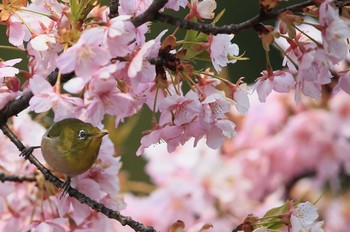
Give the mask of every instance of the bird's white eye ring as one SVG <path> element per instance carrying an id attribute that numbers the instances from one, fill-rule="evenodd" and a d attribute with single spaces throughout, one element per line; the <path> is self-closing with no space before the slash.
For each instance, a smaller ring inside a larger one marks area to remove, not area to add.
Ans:
<path id="1" fill-rule="evenodd" d="M 85 130 L 80 130 L 78 136 L 79 136 L 79 140 L 86 140 L 88 134 L 87 133 Z"/>

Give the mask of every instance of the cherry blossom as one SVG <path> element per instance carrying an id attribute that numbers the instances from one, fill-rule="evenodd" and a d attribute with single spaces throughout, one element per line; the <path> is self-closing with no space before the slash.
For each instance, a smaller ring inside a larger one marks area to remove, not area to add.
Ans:
<path id="1" fill-rule="evenodd" d="M 190 12 L 186 17 L 187 19 L 191 19 L 195 17 L 196 17 L 200 20 L 205 19 L 211 19 L 214 17 L 214 13 L 213 12 L 216 8 L 216 2 L 213 0 L 205 0 L 198 2 L 198 0 L 191 0 L 191 3 L 189 4 Z"/>
<path id="2" fill-rule="evenodd" d="M 118 91 L 116 81 L 113 79 L 93 79 L 90 83 L 89 88 L 85 95 L 84 103 L 87 108 L 86 109 L 87 117 L 89 121 L 96 125 L 100 123 L 103 118 L 105 113 L 117 116 L 118 120 L 123 120 L 123 118 L 129 116 L 134 113 L 133 104 L 133 100 L 131 96 L 122 92 Z"/>
<path id="3" fill-rule="evenodd" d="M 0 84 L 3 84 L 4 77 L 14 77 L 17 73 L 18 75 L 19 71 L 18 68 L 12 67 L 13 66 L 18 63 L 22 61 L 22 59 L 18 58 L 19 59 L 14 59 L 5 61 L 1 61 L 0 64 Z"/>
<path id="4" fill-rule="evenodd" d="M 306 203 L 301 203 L 299 204 L 292 210 L 290 219 L 292 230 L 294 232 L 305 231 L 309 231 L 320 232 L 324 230 L 321 227 L 322 222 L 315 222 L 318 217 L 317 208 L 309 202 L 304 202 Z"/>
<path id="5" fill-rule="evenodd" d="M 209 40 L 210 42 L 210 57 L 214 67 L 217 72 L 221 71 L 222 67 L 226 66 L 229 63 L 234 63 L 238 60 L 234 59 L 239 53 L 239 46 L 233 43 L 232 45 L 231 41 L 234 37 L 234 35 L 230 35 L 220 34 L 215 36 L 211 36 Z"/>
<path id="6" fill-rule="evenodd" d="M 131 52 L 131 50 L 128 46 L 131 42 L 131 41 L 135 39 L 135 28 L 131 22 L 130 21 L 130 16 L 124 15 L 113 18 L 109 22 L 110 26 L 108 28 L 106 37 L 107 37 L 106 41 L 108 48 L 108 50 L 113 57 L 124 56 Z"/>
<path id="7" fill-rule="evenodd" d="M 260 102 L 265 102 L 267 97 L 271 92 L 273 89 L 277 92 L 284 93 L 288 92 L 294 88 L 295 82 L 293 77 L 291 73 L 284 71 L 273 71 L 275 72 L 269 74 L 269 72 L 267 71 L 262 71 L 262 76 L 257 79 L 257 82 L 255 87 L 259 97 Z"/>
<path id="8" fill-rule="evenodd" d="M 162 112 L 162 117 L 166 117 L 165 115 L 171 116 L 172 113 L 174 118 L 173 121 L 176 126 L 180 126 L 185 124 L 190 123 L 197 117 L 198 117 L 200 112 L 201 112 L 201 104 L 199 101 L 198 96 L 195 92 L 191 91 L 189 91 L 184 97 L 176 95 L 167 97 L 160 105 L 159 107 L 161 112 Z"/>
<path id="9" fill-rule="evenodd" d="M 334 92 L 337 93 L 340 89 L 344 91 L 349 94 L 350 94 L 350 71 L 342 72 L 339 78 L 338 83 L 334 88 Z"/>
<path id="10" fill-rule="evenodd" d="M 40 76 L 36 75 L 29 81 L 29 89 L 33 92 L 34 96 L 31 99 L 29 103 L 29 108 L 37 113 L 42 112 L 46 112 L 52 108 L 55 112 L 55 116 L 54 120 L 57 121 L 70 116 L 75 115 L 77 118 L 80 114 L 83 102 L 80 98 L 65 96 L 55 93 L 53 88 L 47 80 Z"/>
<path id="11" fill-rule="evenodd" d="M 101 28 L 90 28 L 92 29 L 85 30 L 80 37 L 77 43 L 75 44 L 58 57 L 57 62 L 58 67 L 62 73 L 67 73 L 75 71 L 76 75 L 85 79 L 89 78 L 100 68 L 105 65 L 107 65 L 112 57 L 106 47 L 102 47 L 104 30 Z"/>
<path id="12" fill-rule="evenodd" d="M 339 10 L 332 6 L 332 1 L 326 0 L 321 4 L 319 13 L 322 36 L 323 40 L 322 41 L 324 48 L 328 55 L 334 57 L 338 61 L 344 60 L 348 54 L 348 45 L 346 41 L 350 36 L 350 22 L 346 21 L 340 17 L 338 12 Z"/>
<path id="13" fill-rule="evenodd" d="M 234 103 L 233 101 L 227 98 L 221 93 L 217 93 L 209 96 L 202 102 L 203 106 L 203 112 L 200 117 L 200 123 L 203 128 L 205 128 L 205 133 L 207 140 L 207 145 L 212 148 L 216 149 L 223 143 L 224 137 L 233 138 L 236 134 L 235 129 L 235 124 L 231 121 L 226 118 L 225 113 L 229 112 L 230 108 Z"/>

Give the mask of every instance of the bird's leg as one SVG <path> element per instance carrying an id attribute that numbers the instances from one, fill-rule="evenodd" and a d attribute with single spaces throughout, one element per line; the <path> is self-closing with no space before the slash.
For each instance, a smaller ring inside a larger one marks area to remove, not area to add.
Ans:
<path id="1" fill-rule="evenodd" d="M 40 146 L 30 146 L 32 147 L 25 148 L 20 154 L 20 156 L 23 156 L 26 160 L 30 154 L 34 151 L 34 149 L 40 148 Z"/>
<path id="2" fill-rule="evenodd" d="M 71 181 L 71 177 L 68 176 L 66 180 L 60 188 L 61 189 L 63 190 L 62 195 L 61 193 L 60 199 L 67 194 L 69 190 L 71 187 L 70 185 Z"/>

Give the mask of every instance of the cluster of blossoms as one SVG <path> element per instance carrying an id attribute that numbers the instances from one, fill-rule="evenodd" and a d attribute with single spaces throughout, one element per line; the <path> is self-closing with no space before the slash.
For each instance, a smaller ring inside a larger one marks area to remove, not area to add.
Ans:
<path id="1" fill-rule="evenodd" d="M 260 102 L 265 102 L 267 97 L 273 89 L 275 92 L 285 93 L 295 89 L 295 101 L 300 103 L 301 94 L 313 98 L 320 98 L 322 95 L 322 86 L 331 83 L 333 77 L 338 84 L 334 89 L 336 93 L 340 88 L 350 95 L 350 85 L 349 72 L 346 59 L 349 54 L 350 20 L 339 15 L 340 10 L 336 8 L 333 0 L 324 0 L 315 13 L 316 9 L 311 9 L 310 15 L 315 14 L 318 18 L 318 22 L 306 23 L 312 25 L 317 31 L 317 33 L 310 33 L 310 31 L 302 31 L 295 25 L 300 25 L 304 19 L 299 16 L 295 16 L 290 12 L 285 12 L 280 16 L 279 31 L 269 30 L 261 35 L 266 50 L 268 51 L 269 44 L 273 43 L 275 38 L 283 37 L 278 41 L 285 40 L 288 44 L 284 50 L 285 57 L 283 63 L 288 68 L 285 70 L 273 71 L 269 63 L 267 66 L 267 70 L 262 72 L 262 76 L 257 79 L 256 89 L 258 93 Z"/>
<path id="2" fill-rule="evenodd" d="M 167 231 L 169 225 L 178 220 L 182 220 L 186 226 L 186 231 L 198 231 L 204 223 L 211 223 L 213 227 L 210 231 L 231 231 L 245 220 L 248 214 L 253 213 L 259 220 L 252 224 L 257 231 L 269 231 L 281 219 L 293 232 L 306 231 L 329 231 L 339 232 L 346 231 L 350 220 L 348 216 L 349 208 L 346 202 L 348 191 L 341 181 L 345 175 L 349 175 L 350 129 L 349 125 L 350 105 L 350 96 L 342 92 L 330 98 L 326 104 L 313 101 L 308 102 L 304 99 L 303 104 L 295 105 L 292 94 L 272 94 L 267 105 L 258 102 L 258 95 L 252 95 L 252 105 L 246 116 L 238 123 L 237 136 L 231 140 L 227 140 L 221 150 L 211 150 L 201 141 L 195 149 L 187 144 L 168 155 L 165 143 L 146 149 L 145 156 L 147 160 L 146 170 L 156 188 L 149 196 L 142 197 L 129 194 L 125 194 L 126 209 L 122 211 L 140 221 L 154 226 L 162 231 Z M 310 201 L 296 205 L 284 202 L 288 197 Z M 314 205 L 310 203 L 319 199 L 316 205 L 320 212 L 320 219 Z M 270 209 L 280 205 L 284 207 L 265 213 Z M 324 190 L 325 186 L 330 186 L 330 190 Z M 148 214 L 151 207 L 153 214 Z M 260 228 L 263 224 L 267 228 Z"/>
<path id="3" fill-rule="evenodd" d="M 13 1 L 9 0 L 0 5 L 0 21 L 8 27 L 6 31 L 10 44 L 29 55 L 28 71 L 21 71 L 15 67 L 22 59 L 0 60 L 0 111 L 10 102 L 30 92 L 34 94 L 29 103 L 29 110 L 36 113 L 54 112 L 54 122 L 66 118 L 79 118 L 101 128 L 105 115 L 115 116 L 115 127 L 146 106 L 153 111 L 152 128 L 144 133 L 137 154 L 141 155 L 153 144 L 164 140 L 167 152 L 180 153 L 173 157 L 160 153 L 156 155 L 148 151 L 145 155 L 149 161 L 147 170 L 157 188 L 147 199 L 126 194 L 127 213 L 146 224 L 152 225 L 163 231 L 180 218 L 191 231 L 200 231 L 207 222 L 213 222 L 213 231 L 229 231 L 242 222 L 248 213 L 254 212 L 261 219 L 247 220 L 257 231 L 265 231 L 269 228 L 258 226 L 267 210 L 284 201 L 283 194 L 290 192 L 280 188 L 309 171 L 314 172 L 315 188 L 319 188 L 329 181 L 333 189 L 340 189 L 338 174 L 348 172 L 349 130 L 345 95 L 336 95 L 329 103 L 330 112 L 322 109 L 306 111 L 309 105 L 283 107 L 289 100 L 272 99 L 268 107 L 260 105 L 252 108 L 243 123 L 235 140 L 225 143 L 225 139 L 236 137 L 236 125 L 230 117 L 233 109 L 244 115 L 250 107 L 249 89 L 241 77 L 234 84 L 216 74 L 221 72 L 223 67 L 243 59 L 238 46 L 232 42 L 234 34 L 209 35 L 192 30 L 187 32 L 183 40 L 177 40 L 175 32 L 169 36 L 165 30 L 152 40 L 145 39 L 151 25 L 147 23 L 136 27 L 133 20 L 148 10 L 153 1 L 133 0 L 119 0 L 118 17 L 109 18 L 110 8 L 98 5 L 96 0 L 62 2 L 54 0 Z M 259 33 L 268 57 L 270 44 L 278 47 L 285 56 L 283 64 L 287 69 L 274 71 L 268 59 L 266 69 L 257 80 L 255 88 L 260 102 L 265 102 L 272 91 L 284 93 L 294 90 L 296 102 L 301 102 L 303 96 L 321 98 L 324 85 L 335 93 L 344 91 L 350 95 L 350 72 L 346 64 L 349 46 L 350 28 L 348 8 L 330 0 L 319 0 L 314 7 L 308 8 L 307 14 L 320 23 L 306 22 L 320 32 L 319 40 L 299 28 L 305 18 L 287 10 L 279 15 L 279 30 L 260 24 L 254 27 Z M 92 231 L 96 228 L 108 231 L 119 226 L 68 197 L 60 201 L 48 186 L 38 179 L 38 189 L 29 184 L 13 184 L 2 193 L 1 229 L 13 228 L 42 231 L 48 228 L 59 231 Z M 116 177 L 120 168 L 119 159 L 113 156 L 114 148 L 110 140 L 105 138 L 101 148 L 98 162 L 87 172 L 73 180 L 72 185 L 85 194 L 117 210 L 124 208 L 123 200 L 119 196 L 119 185 Z M 294 231 L 321 231 L 322 222 L 316 222 L 318 214 L 310 203 L 298 204 L 290 203 L 280 216 L 281 223 L 286 224 Z M 169 0 L 162 9 L 177 11 L 183 8 L 190 9 L 186 19 L 195 22 L 213 19 L 213 26 L 219 19 L 214 16 L 215 0 Z M 25 114 L 12 120 L 12 127 L 27 146 L 39 144 L 44 129 Z M 34 173 L 33 169 L 17 156 L 2 155 L 2 168 L 5 173 Z M 260 0 L 261 8 L 267 15 L 280 1 Z M 194 60 L 208 60 L 214 69 L 194 70 Z M 1 139 L 1 154 L 15 153 L 8 140 Z M 191 140 L 198 150 L 191 152 L 178 147 Z M 58 72 L 56 83 L 52 86 L 46 78 L 53 72 Z M 287 41 L 287 46 L 278 45 L 276 38 Z M 201 144 L 203 137 L 206 141 L 205 149 Z M 222 150 L 213 151 L 206 148 L 218 149 L 223 145 Z M 43 212 L 35 208 L 51 209 Z M 16 75 L 22 73 L 22 82 Z M 330 229 L 339 229 L 329 223 Z M 10 193 L 11 188 L 19 188 Z"/>
<path id="4" fill-rule="evenodd" d="M 169 36 L 161 43 L 166 31 L 153 40 L 145 41 L 145 34 L 148 30 L 147 23 L 136 28 L 131 22 L 131 18 L 139 15 L 146 10 L 151 2 L 133 5 L 128 1 L 120 1 L 119 16 L 114 18 L 108 18 L 108 8 L 96 6 L 84 15 L 79 10 L 54 1 L 33 1 L 28 5 L 19 6 L 14 3 L 2 7 L 12 13 L 6 19 L 10 43 L 27 52 L 29 56 L 29 77 L 28 84 L 17 84 L 15 89 L 6 86 L 3 95 L 8 97 L 1 99 L 1 106 L 21 95 L 21 89 L 25 92 L 29 90 L 35 95 L 29 102 L 29 109 L 37 113 L 53 110 L 55 122 L 68 117 L 75 117 L 99 126 L 106 113 L 116 117 L 115 126 L 140 110 L 143 105 L 148 105 L 151 110 L 161 112 L 160 119 L 143 139 L 138 153 L 142 154 L 144 148 L 161 140 L 168 141 L 169 151 L 173 151 L 177 145 L 182 144 L 194 137 L 197 141 L 203 137 L 207 138 L 209 147 L 218 148 L 222 143 L 224 137 L 233 137 L 235 126 L 225 115 L 233 104 L 242 105 L 245 112 L 249 105 L 248 99 L 240 87 L 230 83 L 233 93 L 232 98 L 227 98 L 223 92 L 214 88 L 208 75 L 215 75 L 209 72 L 205 73 L 194 71 L 188 60 L 197 57 L 186 45 L 177 48 L 175 36 Z M 200 34 L 201 41 L 199 46 L 201 55 L 209 56 L 216 70 L 220 71 L 222 67 L 235 62 L 239 51 L 238 46 L 232 43 L 233 35 L 204 36 Z M 189 4 L 191 11 L 188 18 L 210 19 L 215 15 L 211 12 L 217 7 L 215 1 L 193 1 Z M 18 60 L 3 62 L 3 76 L 14 77 L 18 70 L 12 67 Z M 45 78 L 58 67 L 60 73 L 56 85 L 52 86 Z M 187 1 L 171 1 L 164 7 L 176 10 L 187 5 Z M 60 87 L 60 75 L 74 72 L 75 76 L 63 85 L 64 93 Z M 188 82 L 191 90 L 185 94 L 182 90 L 183 82 Z M 1 81 L 3 86 L 11 81 Z M 164 65 L 158 64 L 157 60 L 162 61 Z"/>

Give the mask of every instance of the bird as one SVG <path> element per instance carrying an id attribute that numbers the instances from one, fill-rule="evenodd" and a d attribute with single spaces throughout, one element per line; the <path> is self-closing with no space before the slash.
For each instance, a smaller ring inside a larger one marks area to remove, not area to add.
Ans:
<path id="1" fill-rule="evenodd" d="M 63 190 L 61 197 L 67 194 L 70 188 L 71 178 L 79 175 L 85 172 L 93 165 L 97 158 L 99 152 L 103 137 L 109 133 L 103 131 L 89 123 L 87 123 L 75 118 L 67 118 L 53 124 L 46 132 L 43 136 L 41 142 L 41 146 L 33 146 L 23 150 L 21 156 L 27 157 L 35 148 L 40 148 L 45 161 L 52 169 L 67 176 L 67 179 L 61 187 Z"/>

